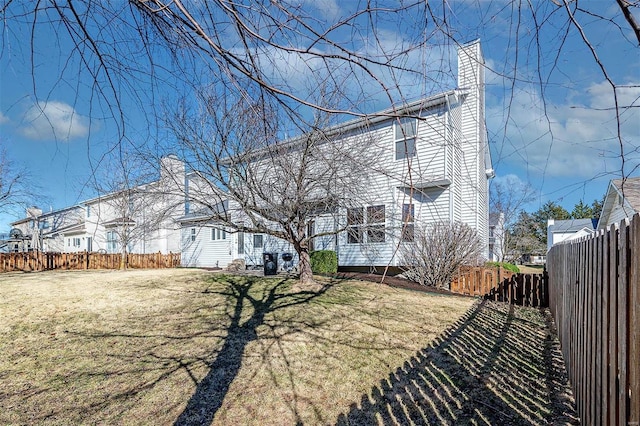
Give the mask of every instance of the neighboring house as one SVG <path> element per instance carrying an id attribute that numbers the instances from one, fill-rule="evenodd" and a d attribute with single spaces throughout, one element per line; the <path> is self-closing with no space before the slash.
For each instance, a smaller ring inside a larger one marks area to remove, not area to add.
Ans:
<path id="1" fill-rule="evenodd" d="M 594 233 L 598 223 L 598 219 L 578 219 L 560 220 L 548 219 L 547 230 L 547 251 L 555 244 L 564 241 L 577 239 L 590 236 Z"/>
<path id="2" fill-rule="evenodd" d="M 20 234 L 21 243 L 17 245 L 9 243 L 9 251 L 29 251 L 34 250 L 63 252 L 98 251 L 108 253 L 120 253 L 125 245 L 128 253 L 177 253 L 181 250 L 179 217 L 184 216 L 185 170 L 184 163 L 174 156 L 162 158 L 160 168 L 160 178 L 155 181 L 127 189 L 105 194 L 70 207 L 45 213 L 36 208 L 27 209 L 27 217 L 12 223 L 12 232 Z"/>
<path id="3" fill-rule="evenodd" d="M 489 250 L 488 261 L 501 262 L 504 257 L 504 247 L 505 219 L 503 213 L 499 212 L 500 213 L 491 213 L 489 216 Z"/>
<path id="4" fill-rule="evenodd" d="M 10 233 L 13 237 L 10 241 L 10 251 L 15 252 L 21 252 L 37 250 L 42 251 L 46 251 L 63 252 L 65 247 L 65 236 L 67 239 L 75 237 L 73 232 L 82 222 L 82 216 L 83 208 L 79 204 L 62 209 L 45 212 L 36 207 L 27 208 L 26 217 L 12 223 L 12 229 Z M 73 244 L 81 245 L 79 240 L 72 240 Z"/>
<path id="5" fill-rule="evenodd" d="M 598 230 L 607 229 L 613 224 L 619 224 L 621 220 L 632 217 L 635 213 L 640 213 L 640 177 L 611 180 L 606 193 L 601 214 L 598 225 Z"/>
<path id="6" fill-rule="evenodd" d="M 320 214 L 308 223 L 308 235 L 347 228 L 338 234 L 315 238 L 312 249 L 328 249 L 337 251 L 339 266 L 346 267 L 400 266 L 397 248 L 399 244 L 412 244 L 413 228 L 440 221 L 462 222 L 476 230 L 485 248 L 485 257 L 489 256 L 488 180 L 494 176 L 486 135 L 484 96 L 484 61 L 478 40 L 458 48 L 458 88 L 399 107 L 380 112 L 365 119 L 354 120 L 327 130 L 328 134 L 339 135 L 331 143 L 347 146 L 361 140 L 371 142 L 371 149 L 378 150 L 377 162 L 370 172 L 369 194 L 363 194 L 366 204 L 339 212 L 339 218 L 334 214 Z M 287 243 L 265 235 L 234 232 L 216 223 L 206 223 L 207 211 L 195 211 L 182 217 L 182 261 L 184 266 L 223 267 L 235 259 L 244 259 L 247 265 L 261 265 L 263 252 L 295 252 Z M 295 140 L 282 142 L 295 147 Z M 393 117 L 399 114 L 407 116 L 399 120 Z M 369 226 L 368 231 L 362 232 L 362 226 Z M 237 211 L 231 205 L 228 211 Z"/>

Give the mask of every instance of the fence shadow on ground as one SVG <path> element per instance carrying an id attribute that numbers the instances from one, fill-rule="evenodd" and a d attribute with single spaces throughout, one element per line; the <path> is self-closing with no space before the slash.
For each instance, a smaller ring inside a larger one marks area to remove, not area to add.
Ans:
<path id="1" fill-rule="evenodd" d="M 456 424 L 574 424 L 578 423 L 558 343 L 551 331 L 552 323 L 547 311 L 514 306 L 481 299 L 459 321 L 430 345 L 421 350 L 385 378 L 357 403 L 352 404 L 348 412 L 339 415 L 337 425 Z"/>

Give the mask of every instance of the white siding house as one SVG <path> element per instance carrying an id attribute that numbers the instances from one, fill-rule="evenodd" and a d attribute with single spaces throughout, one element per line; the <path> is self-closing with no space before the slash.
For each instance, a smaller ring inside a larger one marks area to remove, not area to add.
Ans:
<path id="1" fill-rule="evenodd" d="M 622 219 L 630 218 L 635 214 L 640 212 L 640 177 L 634 177 L 624 180 L 620 179 L 612 180 L 609 185 L 605 198 L 602 211 L 598 225 L 598 230 L 607 229 L 613 224 L 619 224 Z"/>
<path id="2" fill-rule="evenodd" d="M 597 219 L 590 219 L 578 219 L 560 220 L 548 219 L 547 228 L 547 251 L 555 244 L 565 241 L 578 239 L 592 235 L 595 231 L 597 224 Z"/>
<path id="3" fill-rule="evenodd" d="M 123 236 L 128 236 L 126 239 L 127 253 L 178 253 L 181 249 L 181 232 L 178 218 L 184 215 L 185 173 L 184 163 L 174 156 L 162 158 L 160 166 L 160 176 L 158 180 L 126 190 L 105 194 L 70 207 L 45 213 L 36 208 L 27 209 L 27 217 L 11 224 L 14 229 L 18 229 L 29 244 L 23 244 L 25 250 L 36 250 L 62 252 L 98 251 L 108 253 L 121 253 Z"/>
<path id="4" fill-rule="evenodd" d="M 366 141 L 377 160 L 368 175 L 367 193 L 361 195 L 366 202 L 341 211 L 339 215 L 320 215 L 307 225 L 314 228 L 310 234 L 347 228 L 338 234 L 315 238 L 312 249 L 328 249 L 337 251 L 339 266 L 347 267 L 399 266 L 401 261 L 397 255 L 398 244 L 411 244 L 413 227 L 422 226 L 438 221 L 463 222 L 477 231 L 485 247 L 485 257 L 488 257 L 489 229 L 488 181 L 493 175 L 486 134 L 484 108 L 484 61 L 478 40 L 458 48 L 458 88 L 375 114 L 370 117 L 347 122 L 327 131 L 340 136 L 330 143 L 348 146 Z M 201 219 L 206 217 L 206 211 L 182 217 L 182 259 L 184 266 L 225 266 L 235 259 L 244 259 L 248 265 L 261 263 L 262 252 L 295 252 L 288 244 L 268 236 L 226 232 L 226 238 L 212 238 L 215 223 L 202 224 Z M 361 232 L 358 225 L 368 225 L 368 230 Z M 397 120 L 398 114 L 405 117 Z"/>

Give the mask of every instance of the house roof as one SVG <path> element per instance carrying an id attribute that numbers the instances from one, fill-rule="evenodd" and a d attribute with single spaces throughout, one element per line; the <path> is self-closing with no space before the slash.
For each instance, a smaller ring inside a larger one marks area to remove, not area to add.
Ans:
<path id="1" fill-rule="evenodd" d="M 134 225 L 137 223 L 132 219 L 131 218 L 124 216 L 126 217 L 122 217 L 116 218 L 112 220 L 104 222 L 103 225 L 106 228 L 119 226 L 124 225 Z"/>
<path id="2" fill-rule="evenodd" d="M 610 216 L 614 208 L 618 205 L 619 197 L 623 197 L 624 201 L 623 205 L 626 213 L 630 216 L 635 213 L 640 213 L 640 177 L 631 177 L 624 179 L 615 179 L 610 182 L 604 201 L 599 223 L 599 228 L 603 229 L 608 226 Z"/>
<path id="3" fill-rule="evenodd" d="M 624 179 L 618 179 L 612 180 L 612 183 L 621 195 L 623 195 L 625 199 L 633 209 L 636 212 L 640 212 L 640 177 L 635 177 L 631 178 Z"/>
<path id="4" fill-rule="evenodd" d="M 456 100 L 468 94 L 469 90 L 465 88 L 461 88 L 443 92 L 408 103 L 393 106 L 387 109 L 338 124 L 324 129 L 323 132 L 328 137 L 362 129 L 362 128 L 378 124 L 402 116 L 407 116 L 418 115 L 421 111 L 426 110 L 439 105 L 446 105 L 448 101 L 451 97 Z M 304 134 L 278 142 L 277 146 L 280 148 L 292 148 L 301 143 L 308 134 Z M 250 152 L 250 158 L 258 157 L 274 147 L 258 149 Z M 233 159 L 229 157 L 221 160 L 221 163 L 228 165 L 232 163 Z"/>
<path id="5" fill-rule="evenodd" d="M 597 228 L 598 219 L 588 219 L 579 219 L 559 220 L 555 220 L 553 224 L 548 226 L 552 233 L 562 233 L 577 232 L 583 229 L 593 230 Z"/>
<path id="6" fill-rule="evenodd" d="M 14 227 L 22 223 L 26 223 L 30 221 L 35 219 L 40 220 L 49 217 L 58 215 L 62 213 L 76 209 L 82 209 L 83 207 L 78 204 L 74 204 L 74 205 L 67 207 L 47 212 L 44 212 L 40 215 L 36 217 L 26 217 L 10 223 L 10 226 Z"/>
<path id="7" fill-rule="evenodd" d="M 51 236 L 57 234 L 68 234 L 66 235 L 75 234 L 80 234 L 86 232 L 85 226 L 85 222 L 81 222 L 62 227 L 56 230 L 48 233 L 43 236 Z"/>

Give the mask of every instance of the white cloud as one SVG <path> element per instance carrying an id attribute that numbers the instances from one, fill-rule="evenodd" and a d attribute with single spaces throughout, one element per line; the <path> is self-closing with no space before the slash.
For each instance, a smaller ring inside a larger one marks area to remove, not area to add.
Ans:
<path id="1" fill-rule="evenodd" d="M 10 119 L 1 112 L 0 113 L 0 125 L 9 123 L 10 121 Z"/>
<path id="2" fill-rule="evenodd" d="M 89 130 L 88 119 L 78 114 L 72 106 L 63 102 L 53 101 L 39 102 L 29 107 L 24 116 L 23 123 L 20 127 L 20 132 L 25 136 L 31 139 L 38 140 L 52 140 L 67 141 L 77 138 L 86 136 Z"/>
<path id="3" fill-rule="evenodd" d="M 618 136 L 618 126 L 611 87 L 604 83 L 597 83 L 590 86 L 582 93 L 563 103 L 546 101 L 546 114 L 541 97 L 535 89 L 515 91 L 509 111 L 508 124 L 504 140 L 497 140 L 498 161 L 513 165 L 520 164 L 521 170 L 548 177 L 572 177 L 590 178 L 602 173 L 618 171 L 621 166 L 620 150 L 621 146 Z M 620 116 L 620 131 L 627 164 L 638 164 L 640 157 L 637 151 L 638 137 L 640 133 L 640 110 L 636 107 L 624 111 Z M 498 135 L 504 127 L 507 111 L 503 106 L 493 106 L 487 110 L 488 128 Z M 639 105 L 640 87 L 618 89 L 619 106 Z"/>
<path id="4" fill-rule="evenodd" d="M 303 0 L 302 3 L 305 6 L 314 8 L 321 16 L 330 21 L 332 21 L 339 17 L 342 13 L 341 8 L 335 0 Z"/>

